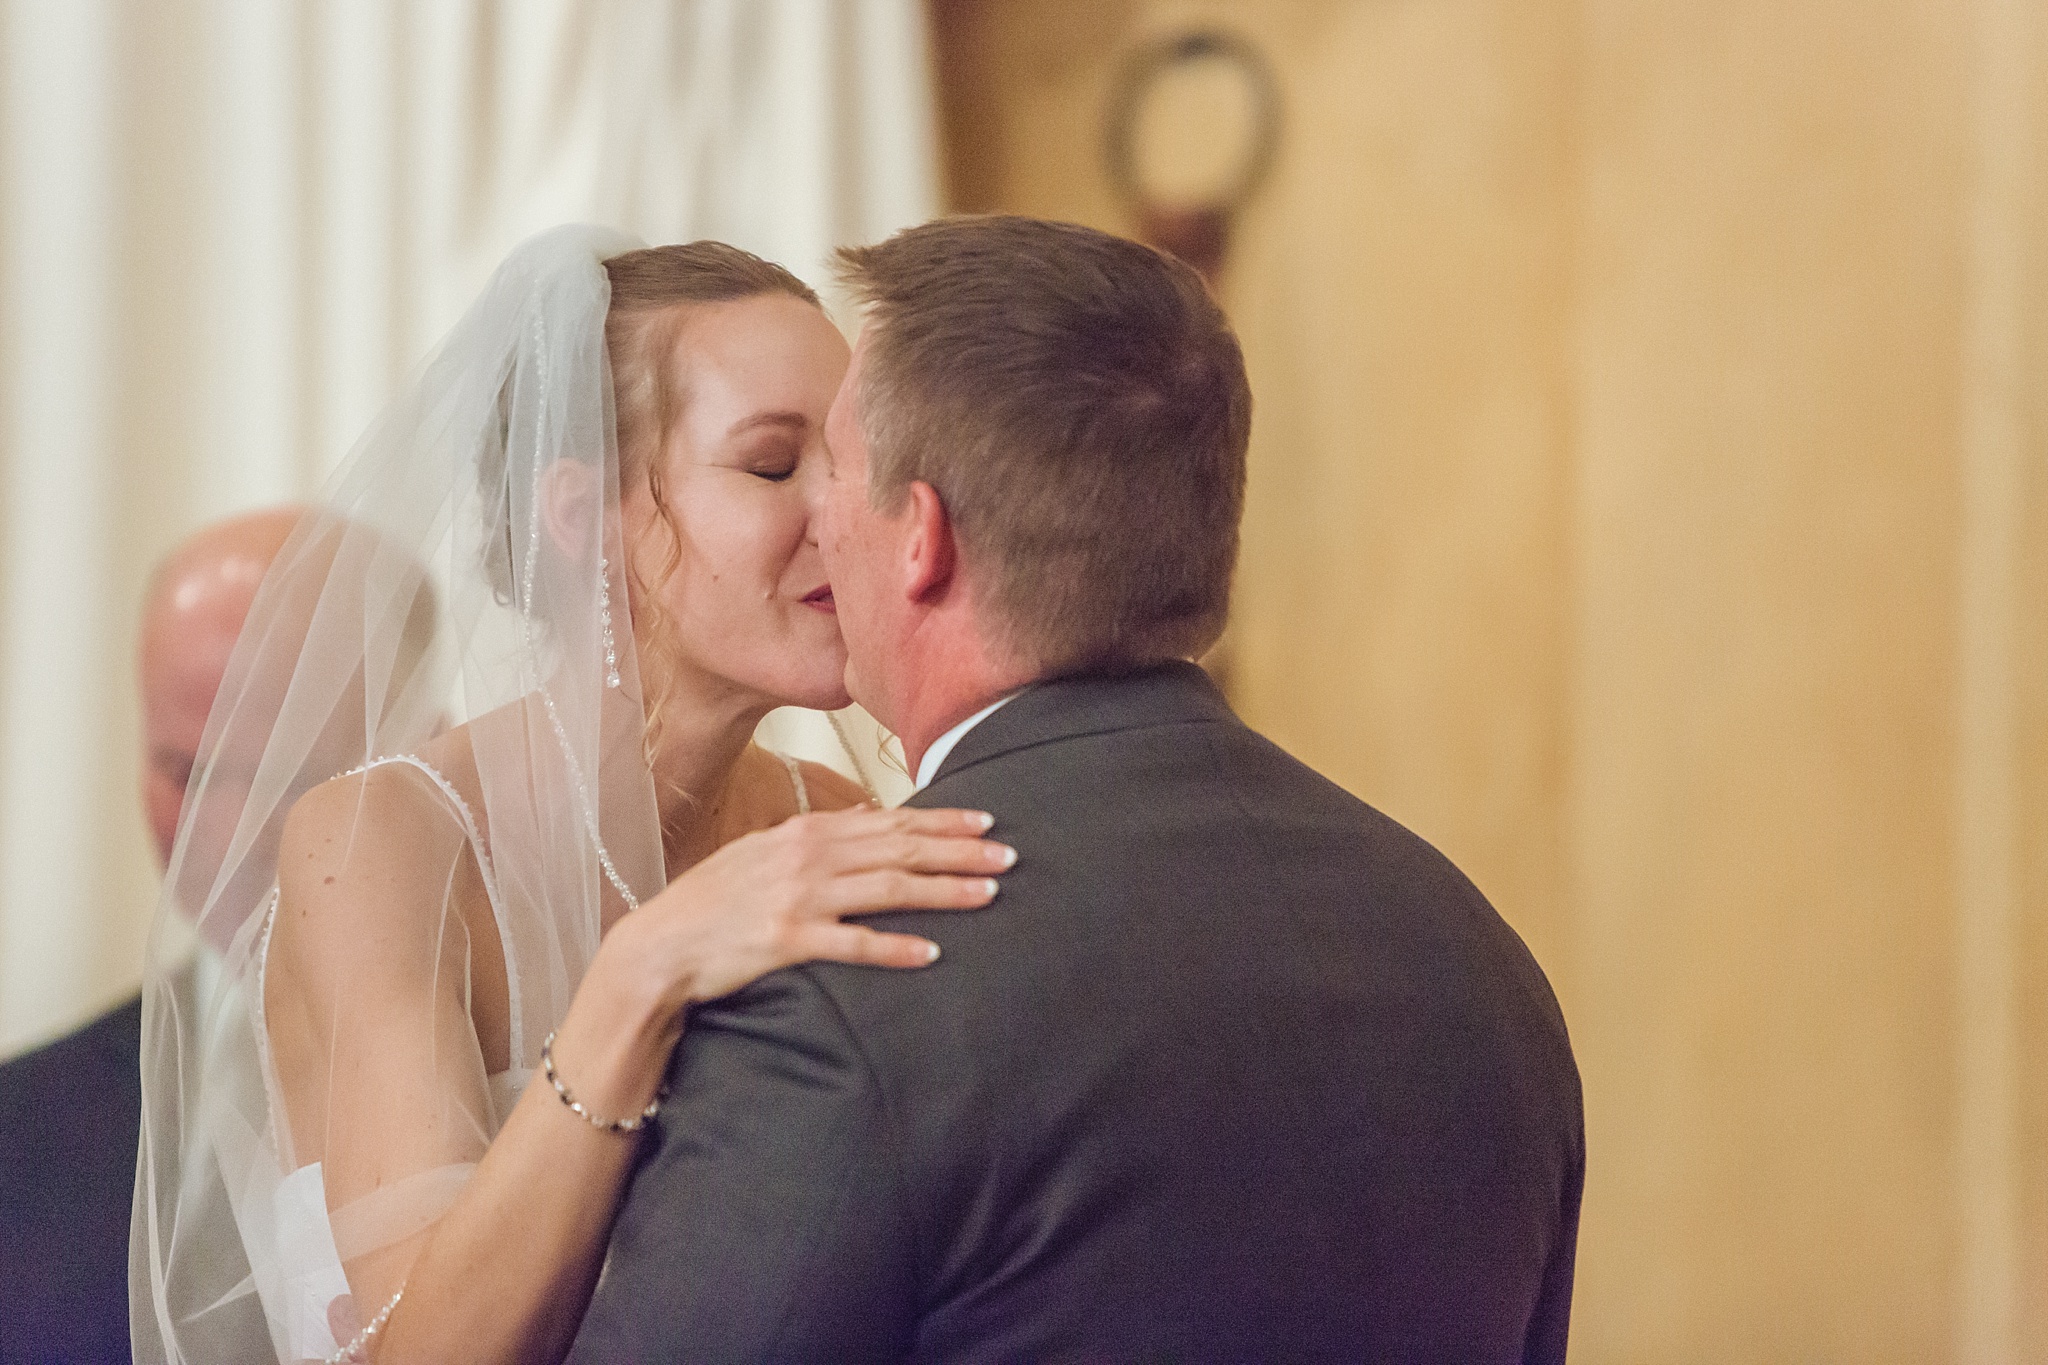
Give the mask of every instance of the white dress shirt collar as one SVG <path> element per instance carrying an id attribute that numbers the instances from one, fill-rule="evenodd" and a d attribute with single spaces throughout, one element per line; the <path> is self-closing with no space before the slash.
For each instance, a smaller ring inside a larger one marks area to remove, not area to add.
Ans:
<path id="1" fill-rule="evenodd" d="M 933 779 L 944 760 L 967 733 L 1017 695 L 1012 693 L 999 698 L 942 734 L 925 752 L 920 761 L 914 790 L 922 790 Z"/>

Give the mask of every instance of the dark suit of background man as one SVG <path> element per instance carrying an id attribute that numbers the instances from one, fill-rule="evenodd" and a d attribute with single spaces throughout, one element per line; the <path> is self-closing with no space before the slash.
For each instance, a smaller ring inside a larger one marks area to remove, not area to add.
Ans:
<path id="1" fill-rule="evenodd" d="M 136 995 L 73 1033 L 0 1066 L 0 1361 L 130 1362 L 128 1283 L 130 1218 L 140 1121 L 140 997 Z M 298 508 L 246 514 L 201 530 L 176 548 L 153 575 L 142 613 L 138 665 L 143 747 L 143 803 L 161 865 L 168 864 L 186 784 L 198 752 L 204 724 L 258 584 L 298 518 Z"/>
<path id="2" fill-rule="evenodd" d="M 927 224 L 841 259 L 870 312 L 827 428 L 832 478 L 817 526 L 849 652 L 848 688 L 899 735 L 926 780 L 917 802 L 988 809 L 1021 858 L 988 911 L 889 917 L 944 944 L 934 968 L 910 977 L 823 964 L 781 972 L 690 1018 L 654 1146 L 630 1190 L 574 1360 L 1555 1362 L 1563 1360 L 1583 1169 L 1581 1094 L 1561 1015 L 1540 968 L 1476 889 L 1434 849 L 1242 726 L 1192 658 L 1217 637 L 1235 555 L 1251 403 L 1234 337 L 1192 272 L 1141 247 L 1086 230 L 1015 218 Z"/>

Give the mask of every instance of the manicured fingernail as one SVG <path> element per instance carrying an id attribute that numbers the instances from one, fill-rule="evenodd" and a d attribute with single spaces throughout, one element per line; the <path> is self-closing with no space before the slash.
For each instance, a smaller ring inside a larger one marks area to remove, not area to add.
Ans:
<path id="1" fill-rule="evenodd" d="M 993 899 L 998 893 L 999 887 L 998 883 L 994 878 L 984 879 L 983 884 L 988 898 Z"/>
<path id="2" fill-rule="evenodd" d="M 993 827 L 995 820 L 993 814 L 986 812 L 976 812 L 973 817 L 981 830 L 985 832 Z"/>
<path id="3" fill-rule="evenodd" d="M 927 965 L 937 960 L 941 954 L 940 944 L 928 940 L 925 945 L 926 951 L 926 961 Z"/>
<path id="4" fill-rule="evenodd" d="M 994 850 L 996 859 L 1002 868 L 1007 869 L 1014 866 L 1018 859 L 1017 850 L 1013 847 L 1005 845 L 995 845 Z"/>

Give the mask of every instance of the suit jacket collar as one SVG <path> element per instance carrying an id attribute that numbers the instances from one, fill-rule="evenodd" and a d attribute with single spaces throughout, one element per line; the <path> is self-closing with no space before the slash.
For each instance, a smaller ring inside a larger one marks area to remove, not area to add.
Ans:
<path id="1" fill-rule="evenodd" d="M 1129 674 L 1068 677 L 1034 683 L 967 733 L 939 766 L 931 785 L 962 769 L 1013 751 L 1052 741 L 1145 726 L 1203 721 L 1235 721 L 1234 713 L 1206 672 L 1195 664 L 1177 661 Z"/>

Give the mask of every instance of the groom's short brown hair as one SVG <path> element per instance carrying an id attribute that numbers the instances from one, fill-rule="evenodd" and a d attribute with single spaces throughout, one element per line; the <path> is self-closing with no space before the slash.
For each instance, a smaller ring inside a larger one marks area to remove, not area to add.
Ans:
<path id="1" fill-rule="evenodd" d="M 1223 630 L 1239 540 L 1251 403 L 1240 347 L 1224 316 L 1193 269 L 1145 246 L 1087 228 L 1020 217 L 956 217 L 908 229 L 880 244 L 839 251 L 840 273 L 868 311 L 858 411 L 869 448 L 869 498 L 884 511 L 896 511 L 913 480 L 937 490 L 1006 645 L 1044 674 L 1125 669 L 1201 653 Z"/>

